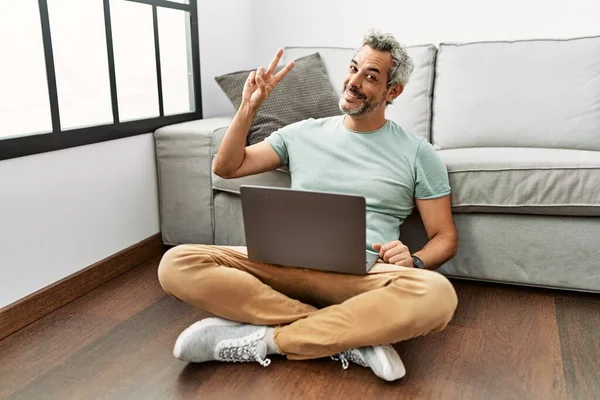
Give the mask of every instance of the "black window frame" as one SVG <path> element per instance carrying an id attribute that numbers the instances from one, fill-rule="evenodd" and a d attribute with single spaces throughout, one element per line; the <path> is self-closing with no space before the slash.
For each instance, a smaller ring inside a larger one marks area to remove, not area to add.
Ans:
<path id="1" fill-rule="evenodd" d="M 157 71 L 157 85 L 159 104 L 159 117 L 124 122 L 120 122 L 119 116 L 110 10 L 110 0 L 103 0 L 109 75 L 113 118 L 113 123 L 82 128 L 61 130 L 57 89 L 47 0 L 38 0 L 48 87 L 52 125 L 51 132 L 23 136 L 4 139 L 0 138 L 0 160 L 9 159 L 107 141 L 143 134 L 151 133 L 162 126 L 194 120 L 202 119 L 202 106 L 201 89 L 197 0 L 190 0 L 188 5 L 165 0 L 120 0 L 152 5 L 155 49 L 155 59 Z M 160 64 L 159 29 L 157 21 L 157 7 L 181 10 L 189 12 L 190 20 L 191 49 L 195 111 L 181 114 L 164 116 L 164 110 Z"/>

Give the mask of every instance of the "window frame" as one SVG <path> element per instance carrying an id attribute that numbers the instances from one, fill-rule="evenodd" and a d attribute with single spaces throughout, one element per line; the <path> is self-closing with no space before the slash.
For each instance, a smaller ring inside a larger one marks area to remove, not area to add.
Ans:
<path id="1" fill-rule="evenodd" d="M 110 0 L 103 0 L 106 40 L 111 98 L 113 118 L 114 123 L 66 130 L 61 130 L 56 79 L 47 0 L 38 0 L 44 52 L 52 126 L 52 132 L 26 134 L 22 136 L 4 139 L 0 138 L 0 160 L 8 159 L 64 149 L 150 133 L 163 126 L 203 118 L 201 91 L 197 0 L 190 0 L 188 5 L 165 0 L 120 0 L 152 5 L 155 52 L 155 60 L 157 71 L 157 85 L 160 117 L 120 122 L 119 116 L 110 10 Z M 181 114 L 165 116 L 164 111 L 160 62 L 159 29 L 157 18 L 157 7 L 170 8 L 189 12 L 190 18 L 189 22 L 193 79 L 193 87 L 195 111 Z"/>

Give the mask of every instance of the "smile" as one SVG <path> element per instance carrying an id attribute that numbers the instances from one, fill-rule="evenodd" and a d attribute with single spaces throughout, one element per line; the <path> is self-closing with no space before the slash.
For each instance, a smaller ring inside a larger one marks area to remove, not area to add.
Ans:
<path id="1" fill-rule="evenodd" d="M 364 97 L 355 94 L 350 91 L 351 90 L 346 89 L 345 91 L 346 97 L 350 99 L 351 100 L 362 100 L 363 98 Z"/>

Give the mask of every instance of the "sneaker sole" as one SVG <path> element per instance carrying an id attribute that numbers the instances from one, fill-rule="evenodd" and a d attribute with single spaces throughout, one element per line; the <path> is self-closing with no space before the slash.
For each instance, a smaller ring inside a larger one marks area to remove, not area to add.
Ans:
<path id="1" fill-rule="evenodd" d="M 228 326 L 239 325 L 243 323 L 228 320 L 216 317 L 211 318 L 206 318 L 195 323 L 190 326 L 183 331 L 178 337 L 174 346 L 173 353 L 174 357 L 180 359 L 182 350 L 183 343 L 190 335 L 192 333 L 201 329 L 212 326 Z"/>
<path id="2" fill-rule="evenodd" d="M 391 345 L 387 345 L 383 346 L 373 346 L 374 356 L 382 363 L 382 370 L 377 375 L 381 378 L 387 381 L 393 381 L 401 378 L 405 376 L 406 370 L 404 365 L 398 354 Z"/>

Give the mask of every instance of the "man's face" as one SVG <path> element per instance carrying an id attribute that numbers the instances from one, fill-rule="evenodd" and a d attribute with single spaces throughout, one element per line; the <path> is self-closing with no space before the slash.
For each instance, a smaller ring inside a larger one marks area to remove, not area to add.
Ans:
<path id="1" fill-rule="evenodd" d="M 372 49 L 368 46 L 363 46 L 358 51 L 348 67 L 348 72 L 344 80 L 344 89 L 340 99 L 339 106 L 342 112 L 348 115 L 355 116 L 362 116 L 373 112 L 379 109 L 386 104 L 388 72 L 391 67 L 392 63 L 391 55 L 386 52 L 382 52 Z"/>

